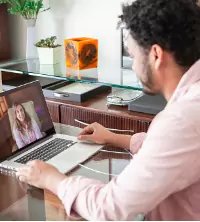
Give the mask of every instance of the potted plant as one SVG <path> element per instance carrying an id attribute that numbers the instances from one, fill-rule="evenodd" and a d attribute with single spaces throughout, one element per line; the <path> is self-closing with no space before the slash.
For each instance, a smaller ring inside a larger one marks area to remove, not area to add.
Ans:
<path id="1" fill-rule="evenodd" d="M 35 44 L 38 50 L 39 60 L 40 60 L 40 64 L 55 64 L 60 62 L 60 53 L 61 45 L 55 43 L 55 42 L 57 38 L 56 36 L 54 36 L 44 39 L 42 39 Z"/>
<path id="2" fill-rule="evenodd" d="M 27 20 L 32 19 L 37 19 L 38 14 L 39 12 L 43 7 L 43 1 L 41 0 L 0 0 L 0 4 L 5 3 L 7 3 L 9 7 L 8 10 L 10 13 L 11 14 L 16 15 L 20 15 L 25 19 Z"/>
<path id="3" fill-rule="evenodd" d="M 43 0 L 0 0 L 0 4 L 5 3 L 9 4 L 8 5 L 8 10 L 10 14 L 14 15 L 18 15 L 22 16 L 25 20 L 27 25 L 27 34 L 26 53 L 26 57 L 27 59 L 36 58 L 38 57 L 36 47 L 34 46 L 35 40 L 35 28 L 36 22 L 39 12 L 43 12 L 50 9 L 51 8 L 44 9 L 44 7 Z"/>

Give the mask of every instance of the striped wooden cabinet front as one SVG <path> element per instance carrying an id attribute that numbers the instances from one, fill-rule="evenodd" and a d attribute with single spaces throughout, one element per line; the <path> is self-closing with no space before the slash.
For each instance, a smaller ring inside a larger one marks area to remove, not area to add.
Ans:
<path id="1" fill-rule="evenodd" d="M 122 132 L 120 133 L 127 134 L 133 134 L 132 130 L 135 133 L 142 132 L 146 132 L 151 122 L 140 119 L 142 120 L 133 117 L 131 118 L 118 115 L 92 110 L 86 110 L 82 108 L 76 108 L 68 106 L 62 105 L 60 107 L 61 119 L 61 123 L 74 126 L 83 128 L 84 126 L 83 124 L 79 123 L 80 122 L 82 122 L 86 124 L 90 124 L 95 122 L 99 123 L 105 127 L 120 130 L 129 130 L 131 131 L 129 132 Z M 115 132 L 119 133 L 121 132 L 117 131 Z M 76 121 L 76 120 L 80 121 L 78 122 Z"/>
<path id="2" fill-rule="evenodd" d="M 51 102 L 47 101 L 47 105 L 51 118 L 53 122 L 60 123 L 60 113 L 59 106 L 61 105 Z"/>

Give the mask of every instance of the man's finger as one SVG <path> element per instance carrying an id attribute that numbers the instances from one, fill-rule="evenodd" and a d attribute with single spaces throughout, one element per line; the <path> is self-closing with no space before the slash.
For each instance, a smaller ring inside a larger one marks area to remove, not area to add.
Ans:
<path id="1" fill-rule="evenodd" d="M 18 169 L 17 172 L 18 173 L 22 174 L 25 173 L 27 174 L 29 170 L 30 167 L 28 166 L 24 166 L 26 167 L 20 168 Z"/>
<path id="2" fill-rule="evenodd" d="M 93 127 L 91 126 L 93 125 L 90 125 L 86 127 L 79 133 L 79 135 L 92 134 L 94 131 Z"/>
<path id="3" fill-rule="evenodd" d="M 32 167 L 40 163 L 41 162 L 43 161 L 37 160 L 31 160 L 33 161 L 29 161 L 26 165 L 30 166 L 31 167 Z"/>
<path id="4" fill-rule="evenodd" d="M 78 138 L 79 140 L 88 141 L 93 141 L 92 138 L 94 136 L 90 135 L 79 135 Z"/>
<path id="5" fill-rule="evenodd" d="M 22 176 L 26 176 L 26 178 L 29 174 L 28 170 L 29 171 L 27 168 L 20 168 L 22 169 L 18 169 L 18 172 L 17 170 L 16 175 L 17 177 Z"/>
<path id="6" fill-rule="evenodd" d="M 28 182 L 25 176 L 18 176 L 19 181 L 23 182 L 28 183 Z"/>

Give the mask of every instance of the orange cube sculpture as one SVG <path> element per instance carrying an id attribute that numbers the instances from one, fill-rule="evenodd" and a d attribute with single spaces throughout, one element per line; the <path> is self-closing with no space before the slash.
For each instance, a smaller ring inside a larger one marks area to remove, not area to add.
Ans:
<path id="1" fill-rule="evenodd" d="M 65 51 L 66 65 L 66 66 L 71 68 L 73 69 L 80 70 L 93 68 L 97 68 L 98 64 L 98 41 L 97 39 L 82 37 L 80 38 L 76 38 L 68 39 L 64 40 Z"/>

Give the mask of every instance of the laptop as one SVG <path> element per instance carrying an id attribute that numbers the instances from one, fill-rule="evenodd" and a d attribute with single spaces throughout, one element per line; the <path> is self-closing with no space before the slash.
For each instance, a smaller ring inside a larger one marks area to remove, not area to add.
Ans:
<path id="1" fill-rule="evenodd" d="M 102 145 L 80 142 L 76 137 L 60 134 L 56 134 L 45 100 L 39 81 L 35 81 L 4 92 L 0 94 L 0 167 L 15 171 L 29 161 L 36 159 L 42 160 L 54 166 L 62 173 L 66 173 L 70 171 L 79 164 L 85 161 L 92 156 L 102 148 Z"/>

